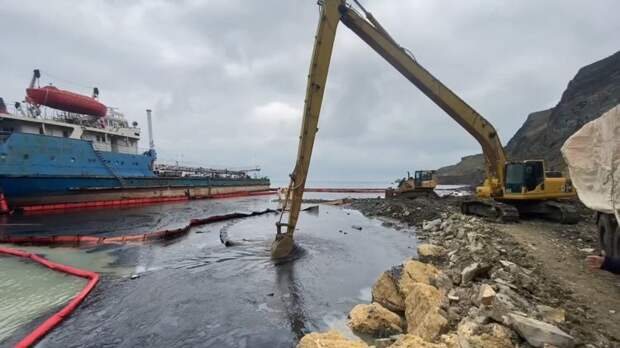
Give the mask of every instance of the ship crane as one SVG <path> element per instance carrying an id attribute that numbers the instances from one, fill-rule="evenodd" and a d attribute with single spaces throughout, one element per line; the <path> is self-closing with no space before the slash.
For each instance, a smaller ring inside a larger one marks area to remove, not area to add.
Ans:
<path id="1" fill-rule="evenodd" d="M 515 221 L 521 214 L 538 214 L 565 223 L 574 223 L 577 216 L 573 208 L 556 200 L 575 197 L 576 193 L 568 179 L 546 173 L 544 162 L 540 160 L 531 160 L 520 162 L 509 162 L 494 126 L 416 61 L 412 53 L 398 44 L 377 20 L 356 1 L 364 14 L 364 18 L 344 0 L 320 0 L 320 15 L 309 72 L 297 158 L 283 207 L 290 207 L 287 224 L 282 222 L 284 211 L 276 224 L 277 234 L 272 246 L 272 257 L 277 258 L 288 256 L 294 248 L 293 236 L 298 219 L 315 138 L 318 128 L 318 123 L 337 27 L 342 22 L 476 139 L 484 152 L 486 177 L 483 184 L 476 188 L 476 199 L 462 203 L 463 213 L 485 216 L 505 221 Z"/>

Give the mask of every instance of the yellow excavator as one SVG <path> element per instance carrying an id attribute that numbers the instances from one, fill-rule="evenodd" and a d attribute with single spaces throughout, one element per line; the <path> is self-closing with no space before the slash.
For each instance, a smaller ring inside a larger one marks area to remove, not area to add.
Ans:
<path id="1" fill-rule="evenodd" d="M 433 198 L 438 197 L 434 190 L 437 185 L 436 174 L 436 170 L 416 170 L 413 176 L 408 172 L 406 177 L 400 180 L 398 180 L 396 189 L 392 188 L 388 188 L 385 192 L 385 198 L 407 198 L 428 197 Z"/>
<path id="2" fill-rule="evenodd" d="M 419 89 L 477 140 L 481 146 L 485 159 L 485 169 L 486 177 L 482 185 L 476 188 L 476 199 L 464 202 L 461 208 L 464 213 L 494 218 L 504 221 L 517 221 L 520 214 L 534 214 L 563 223 L 575 223 L 577 215 L 573 207 L 560 202 L 561 199 L 573 198 L 577 195 L 569 180 L 556 173 L 547 173 L 543 160 L 530 160 L 519 162 L 508 162 L 496 129 L 483 117 L 417 62 L 414 56 L 406 49 L 400 46 L 367 10 L 357 0 L 353 0 L 364 16 L 344 0 L 319 0 L 320 15 L 309 72 L 297 158 L 289 186 L 290 198 L 290 209 L 287 223 L 282 223 L 283 213 L 276 224 L 277 234 L 272 246 L 272 257 L 277 258 L 289 255 L 294 248 L 293 236 L 298 218 L 315 138 L 337 27 L 340 21 L 350 29 Z"/>

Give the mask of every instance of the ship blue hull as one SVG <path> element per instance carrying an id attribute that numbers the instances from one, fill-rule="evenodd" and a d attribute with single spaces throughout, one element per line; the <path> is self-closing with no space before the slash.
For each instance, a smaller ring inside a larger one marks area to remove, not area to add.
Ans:
<path id="1" fill-rule="evenodd" d="M 222 180 L 203 178 L 135 178 L 123 178 L 125 186 L 121 185 L 118 179 L 113 177 L 18 177 L 10 177 L 2 176 L 0 180 L 0 185 L 3 189 L 5 197 L 9 198 L 67 194 L 73 194 L 83 192 L 110 190 L 124 190 L 158 188 L 184 188 L 207 187 L 237 187 L 242 186 L 265 185 L 269 186 L 269 180 L 261 179 L 226 179 Z"/>
<path id="2" fill-rule="evenodd" d="M 131 154 L 102 151 L 95 151 L 91 142 L 85 140 L 24 133 L 11 133 L 0 136 L 0 175 L 5 176 L 74 176 L 97 177 L 117 176 L 124 177 L 156 177 L 151 168 L 155 157 L 149 152 L 142 154 Z"/>
<path id="3" fill-rule="evenodd" d="M 189 177 L 162 177 L 154 175 L 152 168 L 155 153 L 147 152 L 142 155 L 95 151 L 91 143 L 83 140 L 24 133 L 11 133 L 0 138 L 0 185 L 9 204 L 13 208 L 50 204 L 157 197 L 173 197 L 184 196 L 188 198 L 203 197 L 246 191 L 250 192 L 269 189 L 269 179 Z"/>

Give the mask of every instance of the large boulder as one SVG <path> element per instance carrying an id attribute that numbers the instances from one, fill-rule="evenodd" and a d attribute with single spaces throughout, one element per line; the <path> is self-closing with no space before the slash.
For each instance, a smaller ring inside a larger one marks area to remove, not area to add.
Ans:
<path id="1" fill-rule="evenodd" d="M 391 345 L 390 348 L 447 348 L 446 344 L 440 344 L 430 343 L 418 336 L 410 334 L 406 334 L 408 335 L 404 335 Z"/>
<path id="2" fill-rule="evenodd" d="M 568 348 L 576 346 L 574 338 L 555 326 L 541 321 L 519 315 L 511 312 L 508 316 L 508 322 L 513 329 L 533 347 L 543 347 L 546 345 L 551 345 L 560 348 Z"/>
<path id="3" fill-rule="evenodd" d="M 415 284 L 420 283 L 431 285 L 441 288 L 444 292 L 452 286 L 450 279 L 441 271 L 432 265 L 411 259 L 404 264 L 402 274 L 398 283 L 400 292 L 406 299 L 412 288 Z"/>
<path id="4" fill-rule="evenodd" d="M 372 301 L 379 303 L 386 308 L 394 312 L 401 313 L 405 312 L 404 298 L 399 289 L 398 284 L 402 270 L 402 266 L 401 268 L 393 268 L 392 270 L 384 272 L 381 275 L 373 285 L 372 290 Z"/>
<path id="5" fill-rule="evenodd" d="M 360 340 L 351 340 L 345 337 L 337 331 L 331 330 L 324 333 L 311 333 L 303 337 L 298 344 L 296 348 L 368 348 L 367 344 Z"/>
<path id="6" fill-rule="evenodd" d="M 409 289 L 409 293 L 405 301 L 406 310 L 405 313 L 408 326 L 407 333 L 419 336 L 424 340 L 431 341 L 437 337 L 444 330 L 448 323 L 442 312 L 441 307 L 446 301 L 445 295 L 435 287 L 424 283 L 419 282 L 412 285 Z"/>
<path id="7" fill-rule="evenodd" d="M 396 314 L 383 307 L 381 304 L 375 303 L 369 304 L 359 304 L 354 307 L 349 314 L 349 319 L 348 324 L 351 329 L 359 333 L 369 334 L 374 337 L 387 337 L 391 335 L 402 333 L 401 322 L 401 318 Z"/>

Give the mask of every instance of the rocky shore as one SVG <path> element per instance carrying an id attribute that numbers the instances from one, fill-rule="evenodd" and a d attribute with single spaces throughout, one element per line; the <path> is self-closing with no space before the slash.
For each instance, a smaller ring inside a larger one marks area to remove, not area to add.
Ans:
<path id="1" fill-rule="evenodd" d="M 388 217 L 417 227 L 418 246 L 416 256 L 380 274 L 372 287 L 372 303 L 356 305 L 349 313 L 348 327 L 365 340 L 352 340 L 335 331 L 307 334 L 299 343 L 299 348 L 320 347 L 394 347 L 468 348 L 515 347 L 619 347 L 617 334 L 605 332 L 596 326 L 587 304 L 572 296 L 572 292 L 548 276 L 543 266 L 529 255 L 528 251 L 499 225 L 479 218 L 463 215 L 458 212 L 458 198 L 442 199 L 388 200 L 377 199 L 355 200 L 350 205 L 368 215 Z"/>

